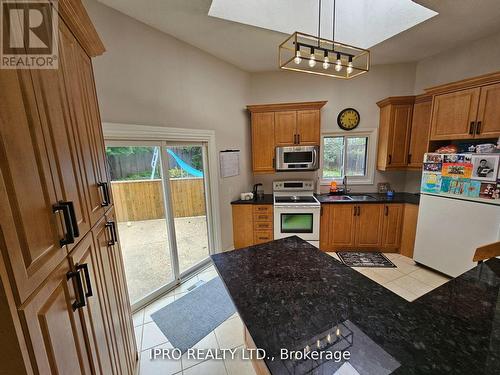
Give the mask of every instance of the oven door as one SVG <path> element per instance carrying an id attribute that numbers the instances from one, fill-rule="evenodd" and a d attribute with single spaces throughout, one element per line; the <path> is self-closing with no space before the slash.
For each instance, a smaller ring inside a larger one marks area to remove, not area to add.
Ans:
<path id="1" fill-rule="evenodd" d="M 296 235 L 307 241 L 319 241 L 320 211 L 320 207 L 304 207 L 304 205 L 285 205 L 283 206 L 274 206 L 274 238 L 277 239 Z"/>
<path id="2" fill-rule="evenodd" d="M 276 168 L 278 171 L 299 170 L 314 170 L 318 169 L 318 153 L 319 149 L 318 146 L 299 146 L 295 147 L 276 147 Z"/>

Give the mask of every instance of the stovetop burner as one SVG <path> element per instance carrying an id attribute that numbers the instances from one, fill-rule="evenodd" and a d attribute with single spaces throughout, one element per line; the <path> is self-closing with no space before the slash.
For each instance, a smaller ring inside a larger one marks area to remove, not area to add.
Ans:
<path id="1" fill-rule="evenodd" d="M 317 203 L 316 199 L 312 196 L 276 196 L 275 198 L 275 202 L 278 203 Z"/>

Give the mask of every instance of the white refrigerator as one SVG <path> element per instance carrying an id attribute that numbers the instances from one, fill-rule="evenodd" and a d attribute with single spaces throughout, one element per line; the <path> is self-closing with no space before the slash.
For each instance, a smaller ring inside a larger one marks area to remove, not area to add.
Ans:
<path id="1" fill-rule="evenodd" d="M 450 156 L 434 154 L 425 155 L 414 254 L 415 261 L 452 277 L 456 277 L 477 265 L 472 260 L 476 248 L 500 240 L 500 183 L 498 175 L 499 154 L 488 155 L 462 154 Z"/>

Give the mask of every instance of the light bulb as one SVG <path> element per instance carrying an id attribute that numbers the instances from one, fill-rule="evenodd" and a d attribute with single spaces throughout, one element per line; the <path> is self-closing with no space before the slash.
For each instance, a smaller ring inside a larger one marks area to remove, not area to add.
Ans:
<path id="1" fill-rule="evenodd" d="M 337 59 L 335 67 L 335 69 L 338 73 L 339 72 L 342 70 L 342 64 L 341 59 Z"/>
<path id="2" fill-rule="evenodd" d="M 350 74 L 353 72 L 353 64 L 350 60 L 349 64 L 348 62 L 347 73 Z"/>
<path id="3" fill-rule="evenodd" d="M 316 55 L 312 54 L 311 53 L 310 58 L 308 63 L 311 68 L 315 66 L 316 64 L 315 56 Z"/>
<path id="4" fill-rule="evenodd" d="M 300 64 L 302 60 L 300 50 L 297 50 L 296 53 L 296 55 L 294 59 L 294 63 L 296 64 Z"/>
<path id="5" fill-rule="evenodd" d="M 329 68 L 330 64 L 329 63 L 329 59 L 327 55 L 324 59 L 323 65 L 323 69 L 325 69 L 325 70 Z"/>

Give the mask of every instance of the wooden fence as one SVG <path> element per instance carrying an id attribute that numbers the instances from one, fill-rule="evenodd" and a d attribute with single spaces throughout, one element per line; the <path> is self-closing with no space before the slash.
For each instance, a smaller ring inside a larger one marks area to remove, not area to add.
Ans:
<path id="1" fill-rule="evenodd" d="M 163 196 L 162 182 L 159 178 L 154 180 L 146 180 L 116 181 L 111 183 L 113 196 L 115 204 L 115 209 L 118 222 L 158 219 L 165 218 Z M 203 178 L 185 178 L 181 179 L 170 179 L 171 198 L 174 217 L 178 217 L 201 216 L 206 214 L 205 209 L 205 198 L 204 193 Z"/>

